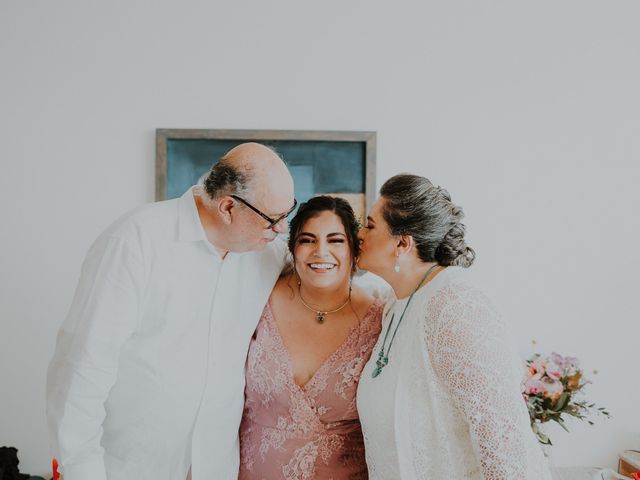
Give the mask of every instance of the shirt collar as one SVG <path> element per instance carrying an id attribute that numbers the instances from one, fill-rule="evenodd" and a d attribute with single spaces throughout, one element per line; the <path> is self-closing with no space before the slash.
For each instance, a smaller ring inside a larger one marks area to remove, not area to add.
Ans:
<path id="1" fill-rule="evenodd" d="M 191 187 L 180 197 L 178 205 L 179 226 L 178 237 L 179 241 L 203 241 L 208 243 L 198 212 L 194 196 L 197 192 L 194 190 L 201 187 L 196 186 Z"/>

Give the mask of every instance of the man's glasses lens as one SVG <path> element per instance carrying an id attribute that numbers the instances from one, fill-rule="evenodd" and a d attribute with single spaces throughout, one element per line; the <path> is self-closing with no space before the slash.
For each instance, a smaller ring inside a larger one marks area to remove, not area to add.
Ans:
<path id="1" fill-rule="evenodd" d="M 236 195 L 229 195 L 234 199 L 241 202 L 257 214 L 259 215 L 269 223 L 268 228 L 272 228 L 280 222 L 289 216 L 295 209 L 297 205 L 297 201 L 294 197 L 294 203 L 292 207 L 289 211 L 274 219 L 265 214 L 261 211 L 242 198 Z"/>

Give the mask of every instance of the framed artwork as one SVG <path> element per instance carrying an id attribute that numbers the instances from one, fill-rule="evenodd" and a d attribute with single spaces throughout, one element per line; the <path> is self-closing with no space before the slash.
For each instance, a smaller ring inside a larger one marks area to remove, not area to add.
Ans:
<path id="1" fill-rule="evenodd" d="M 198 129 L 157 129 L 156 134 L 156 201 L 179 197 L 191 186 L 200 182 L 216 162 L 228 151 L 240 143 L 255 141 L 272 147 L 281 155 L 293 176 L 296 198 L 301 203 L 316 195 L 324 194 L 342 197 L 352 205 L 357 216 L 365 217 L 375 198 L 376 133 L 361 131 L 306 131 L 284 130 L 220 130 Z"/>

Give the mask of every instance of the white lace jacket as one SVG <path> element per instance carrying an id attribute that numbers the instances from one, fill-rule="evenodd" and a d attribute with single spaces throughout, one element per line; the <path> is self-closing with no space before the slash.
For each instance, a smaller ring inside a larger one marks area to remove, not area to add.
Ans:
<path id="1" fill-rule="evenodd" d="M 541 449 L 531 430 L 525 404 L 520 389 L 523 367 L 506 326 L 484 295 L 464 281 L 465 272 L 457 268 L 448 268 L 416 293 L 400 326 L 389 356 L 389 364 L 376 379 L 371 376 L 392 312 L 398 320 L 407 300 L 392 300 L 388 305 L 381 336 L 363 373 L 358 392 L 358 407 L 365 437 L 366 455 L 371 480 L 389 480 L 393 478 L 408 480 L 428 479 L 545 480 L 552 478 Z"/>

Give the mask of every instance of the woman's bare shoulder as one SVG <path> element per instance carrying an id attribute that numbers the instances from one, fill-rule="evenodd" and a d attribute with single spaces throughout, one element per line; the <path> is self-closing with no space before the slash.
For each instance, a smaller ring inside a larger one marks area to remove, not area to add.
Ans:
<path id="1" fill-rule="evenodd" d="M 271 303 L 282 305 L 290 302 L 295 299 L 296 285 L 295 280 L 290 274 L 279 278 L 274 287 L 271 294 Z"/>
<path id="2" fill-rule="evenodd" d="M 352 291 L 352 306 L 358 317 L 361 319 L 365 316 L 374 305 L 374 304 L 381 303 L 381 301 L 360 287 L 354 284 Z"/>

